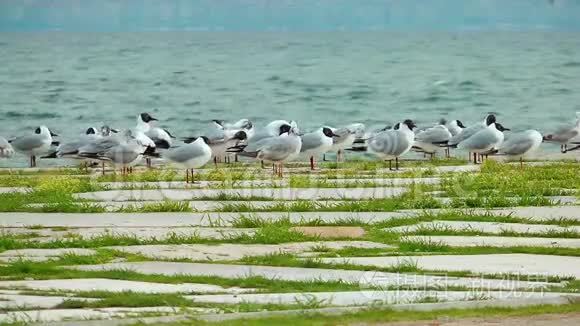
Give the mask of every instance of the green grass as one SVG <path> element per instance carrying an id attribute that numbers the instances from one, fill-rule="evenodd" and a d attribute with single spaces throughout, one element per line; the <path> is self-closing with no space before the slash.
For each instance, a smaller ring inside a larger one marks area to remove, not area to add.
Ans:
<path id="1" fill-rule="evenodd" d="M 162 212 L 193 212 L 194 210 L 190 207 L 189 202 L 185 201 L 178 201 L 167 200 L 157 203 L 147 203 L 141 206 L 131 205 L 124 206 L 118 209 L 117 212 L 124 213 L 132 213 L 139 212 L 143 213 Z"/>
<path id="2" fill-rule="evenodd" d="M 97 271 L 82 271 L 62 268 L 58 262 L 40 262 L 18 261 L 8 265 L 0 266 L 0 276 L 6 280 L 20 280 L 31 278 L 38 280 L 53 279 L 105 278 L 112 279 L 174 284 L 189 283 L 198 283 L 219 285 L 226 288 L 230 287 L 253 288 L 268 292 L 286 293 L 293 292 L 356 291 L 360 289 L 359 284 L 353 284 L 340 281 L 325 282 L 316 280 L 300 282 L 296 281 L 287 281 L 276 279 L 268 279 L 257 276 L 251 276 L 236 278 L 224 278 L 212 276 L 175 275 L 171 276 L 148 274 L 143 274 L 127 270 Z"/>
<path id="3" fill-rule="evenodd" d="M 274 325 L 303 326 L 301 325 L 316 326 L 341 325 L 380 325 L 388 323 L 411 321 L 435 321 L 443 319 L 448 320 L 458 320 L 470 318 L 488 318 L 495 317 L 499 318 L 518 317 L 531 318 L 536 315 L 577 313 L 580 309 L 580 303 L 574 302 L 566 305 L 537 305 L 513 308 L 507 307 L 495 307 L 460 309 L 460 308 L 429 311 L 396 311 L 386 307 L 371 307 L 355 312 L 346 311 L 342 314 L 336 315 L 325 315 L 314 312 L 301 312 L 296 314 L 280 316 L 264 316 L 264 318 L 243 318 L 218 322 L 187 321 L 164 324 L 175 326 L 196 325 L 239 326 L 244 325 L 265 326 Z M 134 326 L 145 324 L 139 322 Z"/>
<path id="4" fill-rule="evenodd" d="M 76 294 L 78 297 L 101 298 L 97 301 L 88 301 L 72 298 L 66 300 L 54 308 L 59 309 L 90 308 L 121 307 L 156 307 L 160 306 L 183 307 L 194 306 L 194 301 L 186 299 L 182 296 L 177 294 L 170 294 L 158 293 L 154 294 L 131 292 L 130 291 L 117 293 L 92 291 L 90 292 L 80 292 Z"/>
<path id="5" fill-rule="evenodd" d="M 573 194 L 580 188 L 580 165 L 573 163 L 554 163 L 537 166 L 528 166 L 523 169 L 516 165 L 498 163 L 493 161 L 488 161 L 483 165 L 480 173 L 462 173 L 450 174 L 442 181 L 442 187 L 450 197 L 477 197 L 494 195 L 500 197 L 518 196 L 532 198 L 542 196 L 553 196 Z"/>

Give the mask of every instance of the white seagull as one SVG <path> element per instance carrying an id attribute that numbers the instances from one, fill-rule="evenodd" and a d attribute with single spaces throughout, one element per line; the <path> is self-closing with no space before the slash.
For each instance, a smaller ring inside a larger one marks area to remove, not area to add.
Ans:
<path id="1" fill-rule="evenodd" d="M 172 149 L 163 154 L 163 158 L 164 158 L 173 163 L 186 169 L 186 183 L 190 183 L 190 169 L 191 171 L 191 183 L 194 183 L 194 173 L 193 169 L 199 168 L 205 165 L 212 157 L 212 151 L 209 145 L 209 138 L 202 136 L 190 143 L 180 147 Z"/>
<path id="2" fill-rule="evenodd" d="M 473 154 L 474 158 L 474 163 L 477 164 L 477 154 L 484 155 L 488 154 L 499 148 L 505 138 L 503 132 L 511 129 L 504 128 L 500 123 L 495 122 L 458 144 L 457 148 L 466 150 Z"/>
<path id="3" fill-rule="evenodd" d="M 421 152 L 428 154 L 433 158 L 436 153 L 442 148 L 441 145 L 447 143 L 452 136 L 452 134 L 446 126 L 443 123 L 424 130 L 417 133 L 415 137 L 415 142 L 413 146 L 416 149 Z"/>
<path id="4" fill-rule="evenodd" d="M 399 170 L 399 157 L 407 153 L 413 146 L 415 135 L 413 131 L 416 126 L 412 120 L 406 120 L 402 123 L 397 123 L 393 128 L 378 133 L 372 136 L 367 142 L 367 147 L 357 147 L 350 150 L 359 151 L 367 151 L 376 155 L 382 159 L 389 161 L 389 169 L 393 171 L 392 164 L 392 160 L 395 160 L 395 169 Z"/>
<path id="5" fill-rule="evenodd" d="M 560 144 L 561 150 L 564 153 L 568 151 L 568 143 L 572 143 L 577 144 L 577 140 L 575 140 L 580 134 L 580 112 L 576 112 L 576 122 L 573 127 L 567 126 L 569 127 L 561 127 L 555 132 L 551 134 L 546 135 L 543 139 L 544 141 L 549 142 L 556 143 Z"/>
<path id="6" fill-rule="evenodd" d="M 309 156 L 310 162 L 311 170 L 314 170 L 315 166 L 315 157 L 323 154 L 329 151 L 333 144 L 333 137 L 336 136 L 331 129 L 327 127 L 323 127 L 314 132 L 305 134 L 302 137 L 302 143 L 301 147 L 300 152 L 305 154 Z"/>
<path id="7" fill-rule="evenodd" d="M 344 150 L 353 146 L 353 144 L 357 138 L 363 138 L 365 133 L 365 125 L 361 123 L 354 123 L 345 127 L 336 129 L 331 128 L 332 132 L 336 135 L 333 138 L 333 144 L 329 152 L 336 152 L 336 161 L 339 162 L 344 159 Z"/>
<path id="8" fill-rule="evenodd" d="M 275 137 L 269 137 L 247 145 L 244 149 L 239 149 L 239 155 L 255 158 L 262 161 L 274 162 L 274 173 L 280 177 L 283 177 L 283 163 L 288 160 L 292 159 L 298 155 L 302 146 L 302 142 L 301 138 L 298 134 L 296 128 L 292 128 L 287 132 Z"/>
<path id="9" fill-rule="evenodd" d="M 14 152 L 13 148 L 12 147 L 8 141 L 5 138 L 1 137 L 0 138 L 0 158 L 9 158 L 13 156 Z"/>
<path id="10" fill-rule="evenodd" d="M 542 134 L 536 130 L 532 129 L 513 135 L 503 142 L 495 152 L 493 155 L 504 155 L 511 159 L 519 159 L 521 168 L 523 166 L 523 162 L 525 157 L 534 152 L 540 147 L 543 139 Z"/>
<path id="11" fill-rule="evenodd" d="M 19 137 L 12 140 L 10 142 L 12 146 L 15 151 L 26 155 L 30 157 L 30 167 L 36 167 L 36 156 L 45 154 L 49 151 L 53 141 L 52 137 L 57 136 L 57 135 L 53 133 L 45 126 L 41 126 L 35 129 L 35 133 Z"/>

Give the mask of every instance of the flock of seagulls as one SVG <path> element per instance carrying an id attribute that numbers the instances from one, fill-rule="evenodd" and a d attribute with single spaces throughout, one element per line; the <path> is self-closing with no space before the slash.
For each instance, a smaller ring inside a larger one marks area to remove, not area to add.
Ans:
<path id="1" fill-rule="evenodd" d="M 295 121 L 275 120 L 259 128 L 247 119 L 241 119 L 231 124 L 220 120 L 213 120 L 211 129 L 201 135 L 185 137 L 178 141 L 170 132 L 155 125 L 158 120 L 147 113 L 142 113 L 137 116 L 135 127 L 122 132 L 105 125 L 100 128 L 90 127 L 81 135 L 67 142 L 59 142 L 55 140 L 56 135 L 47 126 L 40 126 L 32 132 L 10 140 L 0 137 L 0 158 L 11 158 L 16 151 L 30 158 L 30 167 L 36 167 L 38 157 L 45 159 L 56 158 L 76 159 L 87 164 L 102 164 L 102 170 L 105 174 L 105 164 L 110 163 L 124 174 L 132 172 L 133 167 L 144 159 L 149 168 L 153 158 L 159 158 L 186 170 L 186 182 L 194 182 L 194 171 L 213 160 L 216 165 L 220 162 L 229 162 L 233 155 L 237 161 L 239 156 L 251 158 L 272 164 L 274 174 L 283 177 L 283 163 L 300 157 L 309 159 L 312 171 L 316 168 L 316 160 L 330 152 L 336 153 L 337 162 L 343 161 L 345 151 L 368 152 L 390 162 L 390 169 L 399 169 L 399 159 L 412 150 L 432 157 L 442 150 L 448 158 L 452 149 L 460 149 L 470 153 L 470 161 L 476 164 L 491 155 L 504 155 L 514 159 L 519 159 L 522 165 L 525 157 L 538 149 L 543 142 L 559 144 L 562 154 L 580 149 L 580 112 L 576 112 L 575 124 L 543 136 L 538 130 L 528 130 L 511 135 L 505 140 L 504 132 L 510 130 L 498 122 L 495 115 L 489 114 L 481 121 L 467 127 L 459 120 L 446 121 L 442 120 L 430 127 L 418 130 L 414 121 L 406 120 L 376 131 L 368 131 L 363 124 L 355 123 L 339 128 L 323 126 L 311 132 L 302 133 Z"/>

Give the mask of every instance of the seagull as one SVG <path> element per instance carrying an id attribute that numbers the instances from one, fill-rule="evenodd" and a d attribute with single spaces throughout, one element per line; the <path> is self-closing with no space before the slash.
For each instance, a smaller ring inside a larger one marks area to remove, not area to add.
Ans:
<path id="1" fill-rule="evenodd" d="M 212 149 L 215 164 L 223 158 L 225 162 L 229 163 L 230 159 L 229 154 L 226 150 L 220 150 L 211 146 L 217 140 L 228 140 L 238 138 L 242 135 L 239 131 L 243 131 L 246 139 L 252 138 L 255 132 L 253 123 L 248 119 L 241 119 L 233 123 L 226 123 L 222 120 L 212 120 L 216 127 L 217 127 L 204 135 L 210 139 L 210 146 Z M 235 162 L 239 161 L 237 155 L 235 155 Z M 229 143 L 230 146 L 238 145 Z"/>
<path id="2" fill-rule="evenodd" d="M 523 169 L 523 163 L 524 157 L 533 152 L 537 150 L 540 146 L 542 142 L 543 138 L 541 133 L 536 130 L 531 129 L 514 135 L 508 138 L 492 155 L 503 155 L 507 156 L 511 158 L 518 158 L 520 161 L 520 165 Z"/>
<path id="3" fill-rule="evenodd" d="M 113 163 L 115 167 L 121 166 L 123 174 L 130 172 L 131 168 L 140 162 L 142 159 L 147 147 L 143 146 L 134 136 L 132 130 L 126 130 L 121 140 L 117 138 L 110 140 L 110 142 L 101 142 L 101 144 L 107 144 L 106 148 L 92 152 L 87 151 L 86 147 L 78 156 L 85 158 L 99 160 L 104 162 L 108 161 Z M 92 148 L 95 149 L 99 149 L 99 145 Z M 91 144 L 87 146 L 95 146 Z"/>
<path id="4" fill-rule="evenodd" d="M 152 132 L 156 135 L 163 134 L 163 138 L 158 140 L 164 144 L 169 138 L 169 146 L 171 142 L 171 135 L 165 132 L 163 129 L 157 128 L 159 130 L 152 131 L 150 124 L 151 121 L 159 121 L 155 118 L 150 115 L 151 114 L 145 112 L 138 115 L 137 118 L 137 125 L 134 129 L 131 136 L 142 146 L 147 147 L 147 151 L 145 152 L 146 160 L 147 167 L 151 168 L 151 157 L 158 156 L 155 152 L 156 146 L 156 142 L 147 135 L 148 132 Z"/>
<path id="5" fill-rule="evenodd" d="M 447 143 L 451 138 L 452 134 L 443 122 L 442 120 L 440 124 L 417 133 L 415 137 L 415 142 L 413 148 L 430 155 L 431 159 L 441 147 L 439 144 Z"/>
<path id="6" fill-rule="evenodd" d="M 580 135 L 580 112 L 576 112 L 576 122 L 575 126 L 571 127 L 561 127 L 555 132 L 551 134 L 546 135 L 543 139 L 546 143 L 547 142 L 559 143 L 561 148 L 561 153 L 566 153 L 568 150 L 568 142 L 577 143 L 573 140 Z"/>
<path id="7" fill-rule="evenodd" d="M 155 143 L 156 148 L 163 149 L 169 149 L 172 145 L 172 139 L 176 138 L 166 129 L 156 127 L 152 127 L 144 134 L 148 137 Z"/>
<path id="8" fill-rule="evenodd" d="M 86 131 L 73 141 L 69 142 L 62 142 L 54 151 L 41 158 L 78 158 L 77 155 L 80 148 L 101 138 L 101 132 L 94 127 L 89 127 Z"/>
<path id="9" fill-rule="evenodd" d="M 300 152 L 308 155 L 310 159 L 311 170 L 314 170 L 314 157 L 321 155 L 325 153 L 330 150 L 333 144 L 333 137 L 336 136 L 331 129 L 327 127 L 323 127 L 314 132 L 304 134 L 301 138 L 302 143 L 301 147 Z"/>
<path id="10" fill-rule="evenodd" d="M 234 123 L 226 123 L 222 120 L 212 120 L 218 129 L 225 130 L 223 131 L 235 133 L 239 131 L 244 131 L 250 139 L 253 135 L 254 130 L 253 123 L 248 119 L 243 118 L 239 120 Z"/>
<path id="11" fill-rule="evenodd" d="M 452 120 L 448 122 L 447 122 L 443 119 L 442 121 L 441 119 L 441 124 L 445 125 L 449 131 L 452 135 L 452 136 L 456 136 L 458 134 L 462 132 L 465 127 L 461 121 L 459 120 Z"/>
<path id="12" fill-rule="evenodd" d="M 14 151 L 11 145 L 5 138 L 1 137 L 0 138 L 0 158 L 9 158 L 13 156 L 14 152 Z"/>
<path id="13" fill-rule="evenodd" d="M 474 153 L 474 163 L 477 164 L 477 154 L 483 155 L 492 152 L 500 146 L 504 139 L 503 131 L 509 131 L 510 129 L 505 128 L 499 123 L 494 122 L 467 139 L 458 144 L 457 148 L 468 150 L 470 153 Z"/>
<path id="14" fill-rule="evenodd" d="M 412 147 L 415 137 L 413 130 L 416 126 L 412 120 L 406 120 L 402 123 L 397 123 L 393 128 L 378 133 L 371 137 L 367 142 L 367 147 L 358 147 L 350 149 L 356 151 L 367 151 L 376 155 L 382 159 L 389 161 L 389 169 L 393 171 L 392 164 L 392 160 L 395 160 L 396 165 L 395 169 L 399 170 L 399 157 L 407 153 Z"/>
<path id="15" fill-rule="evenodd" d="M 451 147 L 456 147 L 460 143 L 464 141 L 474 135 L 481 130 L 496 122 L 496 117 L 492 114 L 488 114 L 484 120 L 469 127 L 465 128 L 459 133 L 452 137 L 447 143 Z"/>
<path id="16" fill-rule="evenodd" d="M 58 136 L 53 133 L 45 126 L 41 126 L 36 129 L 34 134 L 27 135 L 19 137 L 10 141 L 9 141 L 16 152 L 19 152 L 29 156 L 30 158 L 30 167 L 36 167 L 36 156 L 45 154 L 49 151 L 53 141 L 52 137 Z"/>
<path id="17" fill-rule="evenodd" d="M 239 144 L 235 146 L 228 148 L 227 152 L 231 152 L 236 153 L 243 151 L 246 147 L 250 146 L 250 150 L 253 145 L 257 144 L 265 139 L 277 137 L 283 134 L 291 131 L 292 127 L 291 123 L 282 120 L 278 120 L 271 123 L 263 129 L 257 130 L 253 133 L 253 136 L 248 138 L 244 144 Z M 264 168 L 264 160 L 261 161 L 262 168 Z M 294 129 L 297 130 L 297 128 Z"/>
<path id="18" fill-rule="evenodd" d="M 247 140 L 247 135 L 245 131 L 239 131 L 228 139 L 226 134 L 222 133 L 221 136 L 213 137 L 206 137 L 208 140 L 208 144 L 211 149 L 214 163 L 217 167 L 218 158 L 224 157 L 228 154 L 227 150 L 238 145 L 242 141 Z M 188 144 L 192 143 L 200 137 L 189 137 L 184 139 L 184 142 Z"/>
<path id="19" fill-rule="evenodd" d="M 360 123 L 355 123 L 348 126 L 341 128 L 335 129 L 331 128 L 332 132 L 336 135 L 333 138 L 333 144 L 329 152 L 336 152 L 336 158 L 337 162 L 341 161 L 344 149 L 351 148 L 357 137 L 360 138 L 364 137 L 365 128 L 364 124 Z"/>
<path id="20" fill-rule="evenodd" d="M 191 171 L 191 183 L 194 183 L 194 173 L 193 169 L 199 168 L 206 164 L 212 158 L 212 151 L 209 145 L 210 141 L 207 137 L 201 136 L 194 141 L 183 146 L 173 149 L 171 149 L 162 156 L 169 161 L 186 169 L 186 183 L 189 183 L 190 169 Z"/>
<path id="21" fill-rule="evenodd" d="M 448 149 L 453 148 L 457 148 L 458 144 L 464 141 L 474 135 L 479 131 L 484 129 L 491 124 L 496 122 L 496 118 L 494 114 L 488 114 L 483 121 L 480 122 L 463 129 L 462 131 L 451 138 L 447 143 Z M 469 158 L 471 161 L 471 153 L 469 153 Z"/>
<path id="22" fill-rule="evenodd" d="M 275 137 L 268 137 L 253 143 L 249 144 L 239 151 L 239 155 L 255 158 L 262 161 L 274 162 L 274 172 L 278 177 L 283 177 L 283 162 L 291 159 L 298 155 L 302 146 L 302 140 L 298 133 L 297 128 L 292 127 L 289 131 Z"/>

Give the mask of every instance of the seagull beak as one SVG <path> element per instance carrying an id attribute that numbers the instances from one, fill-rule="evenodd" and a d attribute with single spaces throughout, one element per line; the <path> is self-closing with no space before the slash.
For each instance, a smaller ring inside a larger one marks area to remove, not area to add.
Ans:
<path id="1" fill-rule="evenodd" d="M 110 131 L 114 133 L 118 133 L 120 131 L 117 129 L 111 128 Z"/>
<path id="2" fill-rule="evenodd" d="M 153 117 L 150 117 L 150 120 L 153 121 L 159 121 L 159 120 Z"/>

